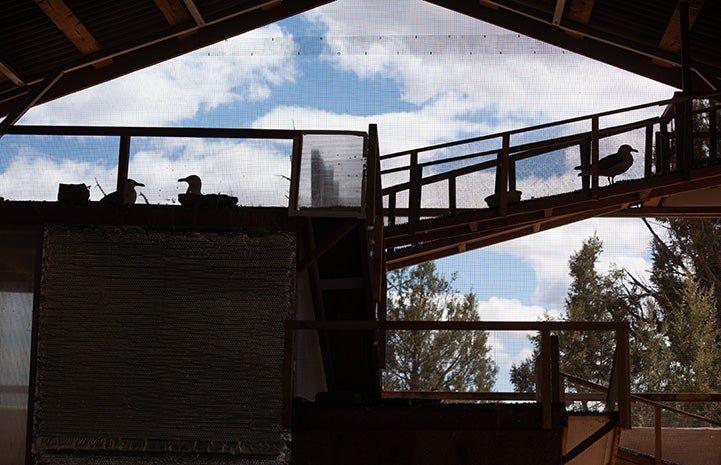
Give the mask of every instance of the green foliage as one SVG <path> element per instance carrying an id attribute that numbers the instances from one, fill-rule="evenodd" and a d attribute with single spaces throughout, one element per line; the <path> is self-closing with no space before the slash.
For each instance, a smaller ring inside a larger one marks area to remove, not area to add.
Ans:
<path id="1" fill-rule="evenodd" d="M 489 355 L 488 334 L 482 331 L 397 331 L 389 333 L 387 352 L 386 372 L 383 382 L 385 390 L 470 391 L 489 391 L 494 385 L 497 368 Z M 437 272 L 435 263 L 429 262 L 411 268 L 394 271 L 388 274 L 389 289 L 387 300 L 388 320 L 459 321 L 471 321 L 478 320 L 477 304 L 473 293 L 462 296 L 452 288 L 453 275 L 450 281 Z"/>
<path id="2" fill-rule="evenodd" d="M 653 267 L 650 283 L 646 284 L 622 270 L 616 269 L 600 274 L 595 266 L 602 252 L 602 242 L 595 236 L 590 237 L 568 262 L 572 281 L 566 301 L 566 311 L 561 319 L 568 321 L 628 321 L 631 328 L 631 387 L 633 392 L 721 392 L 721 331 L 718 292 L 721 275 L 721 221 L 676 219 L 662 222 L 668 228 L 665 239 L 656 235 L 652 243 Z M 571 333 L 559 336 L 562 370 L 600 384 L 607 384 L 612 364 L 613 345 L 612 336 L 601 333 Z M 535 388 L 533 365 L 535 355 L 512 367 L 511 379 L 517 391 L 531 391 Z M 711 418 L 721 419 L 721 405 L 709 404 L 680 404 L 675 407 Z M 652 410 L 637 415 L 636 422 L 651 424 Z M 682 417 L 675 417 L 667 425 L 686 425 Z M 537 354 L 538 341 L 534 339 Z"/>

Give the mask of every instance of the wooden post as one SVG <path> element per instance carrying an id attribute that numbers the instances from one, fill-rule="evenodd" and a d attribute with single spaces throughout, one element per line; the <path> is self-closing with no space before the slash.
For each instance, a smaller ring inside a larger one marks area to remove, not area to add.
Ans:
<path id="1" fill-rule="evenodd" d="M 580 166 L 591 166 L 591 139 L 587 139 L 582 143 L 580 145 Z M 581 177 L 582 183 L 582 189 L 586 190 L 590 189 L 590 178 L 587 174 Z"/>
<path id="2" fill-rule="evenodd" d="M 541 362 L 541 380 L 540 387 L 542 410 L 542 417 L 543 429 L 552 429 L 552 387 L 551 364 L 551 338 L 549 330 L 541 330 L 541 348 L 540 352 Z"/>
<path id="3" fill-rule="evenodd" d="M 367 156 L 366 161 L 366 180 L 365 178 L 366 191 L 365 206 L 361 208 L 366 214 L 366 224 L 372 224 L 375 222 L 377 201 L 377 196 L 381 196 L 380 191 L 379 175 L 380 167 L 378 142 L 377 125 L 370 124 L 368 130 L 368 136 L 366 139 L 367 148 L 366 152 Z"/>
<path id="4" fill-rule="evenodd" d="M 552 335 L 550 338 L 550 361 L 552 394 L 551 399 L 553 403 L 559 403 L 563 401 L 562 399 L 564 390 L 563 385 L 563 380 L 560 375 L 559 360 L 560 355 L 559 350 L 559 339 L 557 335 Z"/>
<path id="5" fill-rule="evenodd" d="M 718 159 L 718 142 L 717 119 L 717 110 L 713 104 L 712 107 L 709 111 L 709 140 L 710 158 L 714 159 Z"/>
<path id="6" fill-rule="evenodd" d="M 496 175 L 496 194 L 498 198 L 499 212 L 501 216 L 507 215 L 508 197 L 509 162 L 510 140 L 510 135 L 506 132 L 502 137 L 502 149 L 498 154 L 498 162 Z"/>
<path id="7" fill-rule="evenodd" d="M 451 216 L 456 214 L 457 203 L 456 182 L 456 177 L 454 176 L 448 178 L 448 185 L 449 205 L 449 209 Z"/>
<path id="8" fill-rule="evenodd" d="M 654 406 L 654 425 L 655 439 L 654 437 L 655 448 L 654 461 L 655 465 L 662 465 L 662 410 L 660 405 L 656 404 Z"/>
<path id="9" fill-rule="evenodd" d="M 388 207 L 388 222 L 389 226 L 395 225 L 396 215 L 396 194 L 397 193 L 393 192 L 389 194 Z"/>
<path id="10" fill-rule="evenodd" d="M 663 123 L 660 125 L 659 140 L 657 143 L 657 150 L 659 154 L 660 161 L 659 163 L 661 167 L 661 173 L 665 174 L 669 173 L 671 169 L 670 156 L 670 152 L 668 130 L 668 123 Z"/>
<path id="11" fill-rule="evenodd" d="M 597 115 L 592 118 L 591 141 L 591 196 L 593 199 L 598 198 L 599 179 L 598 176 L 599 166 L 598 168 L 599 154 L 599 119 Z"/>
<path id="12" fill-rule="evenodd" d="M 128 177 L 130 150 L 130 135 L 121 135 L 119 147 L 119 157 L 117 179 L 116 191 L 118 194 L 116 197 L 116 203 L 119 205 L 124 204 L 125 197 L 126 183 Z"/>
<path id="13" fill-rule="evenodd" d="M 298 201 L 301 166 L 302 149 L 303 141 L 302 135 L 298 134 L 293 138 L 293 142 L 291 164 L 291 173 L 289 199 L 289 210 L 291 213 L 299 210 Z"/>
<path id="14" fill-rule="evenodd" d="M 645 153 L 644 176 L 647 178 L 653 176 L 653 137 L 654 139 L 653 124 L 646 125 L 645 146 Z M 658 171 L 658 165 L 657 168 Z"/>
<path id="15" fill-rule="evenodd" d="M 691 162 L 692 154 L 692 141 L 690 137 L 691 122 L 690 103 L 687 99 L 674 104 L 674 114 L 676 145 L 676 169 L 681 170 L 686 180 L 690 179 Z M 674 97 L 684 97 L 683 93 L 676 92 Z"/>
<path id="16" fill-rule="evenodd" d="M 408 222 L 411 226 L 420 219 L 421 196 L 422 190 L 421 181 L 422 175 L 422 171 L 418 163 L 418 152 L 411 152 L 410 169 L 409 203 L 409 215 Z"/>
<path id="17" fill-rule="evenodd" d="M 618 358 L 616 366 L 618 371 L 616 373 L 617 387 L 618 391 L 617 395 L 619 418 L 619 427 L 626 429 L 630 429 L 632 425 L 631 410 L 630 371 L 630 366 L 629 331 L 627 327 L 626 329 L 616 331 L 616 338 Z"/>

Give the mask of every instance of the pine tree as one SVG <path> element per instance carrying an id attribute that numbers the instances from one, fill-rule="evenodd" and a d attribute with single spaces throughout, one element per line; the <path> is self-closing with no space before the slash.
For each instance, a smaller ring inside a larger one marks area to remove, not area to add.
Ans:
<path id="1" fill-rule="evenodd" d="M 385 390 L 472 391 L 487 391 L 493 387 L 497 369 L 489 354 L 488 335 L 483 331 L 389 331 L 386 370 L 383 382 Z M 389 289 L 387 301 L 388 320 L 459 321 L 478 321 L 477 302 L 474 294 L 461 295 L 452 288 L 453 275 L 450 281 L 439 274 L 433 261 L 410 268 L 394 271 L 388 274 Z"/>

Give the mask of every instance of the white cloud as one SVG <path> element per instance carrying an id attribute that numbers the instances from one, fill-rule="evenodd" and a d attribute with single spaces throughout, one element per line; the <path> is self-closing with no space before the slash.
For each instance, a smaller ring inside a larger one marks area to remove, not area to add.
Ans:
<path id="1" fill-rule="evenodd" d="M 351 71 L 363 78 L 378 76 L 394 79 L 400 85 L 404 100 L 419 105 L 425 105 L 449 94 L 456 95 L 455 113 L 491 109 L 498 118 L 542 119 L 553 120 L 672 97 L 672 88 L 638 77 L 630 79 L 628 73 L 599 62 L 595 62 L 425 2 L 374 0 L 340 0 L 307 13 L 305 17 L 327 30 L 327 57 L 341 69 Z"/>
<path id="2" fill-rule="evenodd" d="M 426 146 L 453 138 L 464 132 L 484 133 L 491 128 L 484 122 L 459 121 L 455 119 L 438 117 L 438 109 L 434 106 L 427 107 L 415 112 L 390 112 L 367 116 L 340 114 L 316 108 L 295 106 L 276 106 L 252 123 L 254 128 L 277 129 L 291 129 L 294 124 L 297 128 L 317 130 L 345 130 L 368 131 L 369 124 L 377 124 L 381 153 L 390 153 L 416 147 Z"/>
<path id="3" fill-rule="evenodd" d="M 290 145 L 277 145 L 273 142 L 185 139 L 168 139 L 137 141 L 138 148 L 131 158 L 129 169 L 129 177 L 146 185 L 137 189 L 152 204 L 168 204 L 177 203 L 177 194 L 185 192 L 187 184 L 176 181 L 190 174 L 198 174 L 203 180 L 203 193 L 220 193 L 238 197 L 238 204 L 242 206 L 288 206 L 289 183 L 286 178 L 290 175 Z M 72 184 L 84 184 L 92 186 L 90 200 L 99 200 L 105 194 L 115 190 L 116 180 L 116 169 L 105 166 L 96 161 L 84 160 L 79 161 L 56 159 L 45 153 L 22 147 L 10 159 L 7 169 L 0 174 L 0 184 L 3 188 L 2 197 L 14 200 L 56 200 L 59 183 Z M 37 173 L 43 173 L 42 182 L 38 182 Z M 143 203 L 144 199 L 138 198 L 137 203 Z"/>
<path id="4" fill-rule="evenodd" d="M 548 309 L 559 310 L 563 308 L 565 298 L 571 280 L 568 274 L 568 259 L 581 248 L 583 241 L 595 234 L 603 241 L 604 250 L 599 260 L 598 267 L 599 271 L 606 272 L 613 266 L 625 268 L 636 276 L 646 276 L 651 267 L 649 250 L 651 235 L 640 219 L 594 218 L 499 244 L 492 246 L 493 250 L 507 253 L 527 263 L 535 272 L 537 284 L 534 299 L 535 303 Z"/>
<path id="5" fill-rule="evenodd" d="M 275 23 L 268 26 L 136 72 L 34 108 L 21 120 L 20 124 L 81 125 L 116 125 L 139 126 L 168 125 L 192 118 L 199 113 L 236 102 L 266 100 L 271 96 L 271 87 L 294 81 L 296 70 L 292 56 L 285 53 L 264 53 L 247 60 L 236 51 L 245 42 L 256 44 L 258 38 L 273 35 L 283 39 L 278 44 L 292 44 L 292 38 Z"/>
<path id="6" fill-rule="evenodd" d="M 495 391 L 511 391 L 510 372 L 512 364 L 518 365 L 531 355 L 533 347 L 529 340 L 529 336 L 535 335 L 535 332 L 527 331 L 493 331 L 488 333 L 491 350 L 491 355 L 498 367 L 497 383 L 495 387 Z M 542 320 L 546 311 L 542 306 L 527 306 L 515 299 L 504 299 L 492 296 L 489 300 L 478 302 L 479 316 L 482 321 L 504 321 L 509 322 L 514 321 L 533 322 Z"/>

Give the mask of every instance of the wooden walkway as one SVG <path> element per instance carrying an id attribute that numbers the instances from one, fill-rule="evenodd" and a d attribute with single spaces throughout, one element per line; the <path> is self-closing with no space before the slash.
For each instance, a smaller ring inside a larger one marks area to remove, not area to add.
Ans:
<path id="1" fill-rule="evenodd" d="M 721 184 L 721 150 L 719 146 L 719 106 L 710 104 L 708 100 L 677 97 L 672 99 L 532 127 L 380 156 L 383 204 L 386 218 L 384 243 L 388 270 L 404 267 L 509 240 L 593 217 L 614 216 L 721 216 L 721 196 L 711 190 Z M 598 160 L 623 144 L 629 144 L 638 150 L 632 167 L 612 184 L 603 176 L 599 176 Z M 577 165 L 592 166 L 590 173 L 582 176 L 573 168 Z"/>

